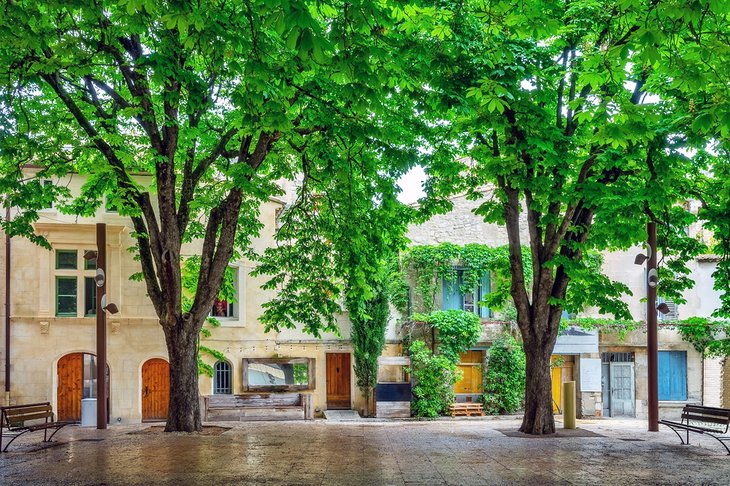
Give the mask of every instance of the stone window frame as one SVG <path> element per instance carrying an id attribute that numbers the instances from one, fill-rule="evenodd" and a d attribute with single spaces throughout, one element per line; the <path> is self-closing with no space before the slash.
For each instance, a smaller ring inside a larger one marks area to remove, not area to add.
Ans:
<path id="1" fill-rule="evenodd" d="M 94 308 L 94 313 L 87 313 L 86 285 L 88 280 L 93 280 L 96 272 L 96 268 L 94 262 L 83 258 L 84 253 L 89 249 L 67 246 L 58 246 L 53 249 L 54 255 L 52 259 L 53 277 L 53 297 L 55 312 L 55 316 L 59 318 L 72 318 L 95 317 L 96 296 L 94 291 L 91 301 Z M 76 313 L 59 313 L 59 281 L 76 279 Z M 75 268 L 59 268 L 59 253 L 63 252 L 75 252 L 76 260 Z M 91 289 L 95 289 L 95 284 Z"/>

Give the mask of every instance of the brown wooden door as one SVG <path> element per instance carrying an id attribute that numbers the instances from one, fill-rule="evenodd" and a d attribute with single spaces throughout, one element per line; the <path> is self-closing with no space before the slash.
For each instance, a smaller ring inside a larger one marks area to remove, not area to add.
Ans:
<path id="1" fill-rule="evenodd" d="M 57 367 L 58 378 L 57 395 L 57 419 L 65 421 L 80 421 L 81 417 L 81 402 L 83 395 L 83 353 L 74 353 L 63 356 L 58 362 Z"/>
<path id="2" fill-rule="evenodd" d="M 167 420 L 169 401 L 169 363 L 163 359 L 155 358 L 147 361 L 143 364 L 142 371 L 142 420 Z"/>
<path id="3" fill-rule="evenodd" d="M 350 353 L 326 353 L 326 382 L 327 404 L 327 409 L 351 409 L 351 396 L 350 392 L 351 384 L 351 378 Z"/>

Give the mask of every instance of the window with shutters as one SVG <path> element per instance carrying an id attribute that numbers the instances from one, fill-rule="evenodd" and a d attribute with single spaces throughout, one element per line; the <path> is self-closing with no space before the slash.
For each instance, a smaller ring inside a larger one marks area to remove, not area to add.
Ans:
<path id="1" fill-rule="evenodd" d="M 658 351 L 658 397 L 660 401 L 687 401 L 687 351 Z"/>
<path id="2" fill-rule="evenodd" d="M 456 282 L 442 281 L 443 296 L 442 303 L 442 310 L 447 310 L 458 309 L 476 313 L 484 318 L 489 318 L 493 316 L 491 311 L 486 305 L 480 305 L 480 303 L 491 290 L 491 281 L 489 273 L 485 273 L 480 280 L 479 284 L 472 289 L 464 289 L 464 270 L 457 270 L 457 277 Z"/>

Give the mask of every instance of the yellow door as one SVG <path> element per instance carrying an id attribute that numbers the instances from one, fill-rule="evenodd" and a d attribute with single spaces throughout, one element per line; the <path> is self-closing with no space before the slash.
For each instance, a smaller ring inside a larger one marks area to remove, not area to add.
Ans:
<path id="1" fill-rule="evenodd" d="M 483 392 L 482 381 L 482 373 L 483 351 L 474 350 L 461 353 L 461 356 L 459 368 L 463 374 L 462 379 L 455 384 L 454 389 L 454 393 L 477 394 Z"/>
<path id="2" fill-rule="evenodd" d="M 562 382 L 561 378 L 562 374 L 562 367 L 553 367 L 551 371 L 552 383 L 552 388 L 553 410 L 554 413 L 562 413 L 559 407 L 561 403 L 561 398 Z"/>

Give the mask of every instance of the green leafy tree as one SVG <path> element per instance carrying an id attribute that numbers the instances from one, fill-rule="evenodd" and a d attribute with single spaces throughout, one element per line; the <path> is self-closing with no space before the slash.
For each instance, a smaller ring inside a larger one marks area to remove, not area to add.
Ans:
<path id="1" fill-rule="evenodd" d="M 233 257 L 250 256 L 250 241 L 262 227 L 258 220 L 258 206 L 279 190 L 274 182 L 301 172 L 313 180 L 320 171 L 342 177 L 356 170 L 357 151 L 348 158 L 334 157 L 308 165 L 305 155 L 313 146 L 360 142 L 387 157 L 389 144 L 378 141 L 391 133 L 382 116 L 404 110 L 414 112 L 405 101 L 410 82 L 396 50 L 403 36 L 394 29 L 387 4 L 366 2 L 267 1 L 198 3 L 147 0 L 121 1 L 86 0 L 75 2 L 6 2 L 0 20 L 0 185 L 10 205 L 23 209 L 12 222 L 3 221 L 3 229 L 11 235 L 24 234 L 40 244 L 49 245 L 31 228 L 38 211 L 55 199 L 62 212 L 91 216 L 106 195 L 133 224 L 142 278 L 166 339 L 170 364 L 170 403 L 166 431 L 200 431 L 196 341 Z M 297 280 L 299 294 L 307 294 L 311 312 L 294 316 L 310 332 L 322 327 L 309 316 L 332 315 L 333 287 L 319 276 L 315 260 L 309 279 Z M 184 310 L 181 271 L 182 244 L 196 240 L 201 242 L 198 283 L 189 308 Z M 86 178 L 81 194 L 70 194 L 64 187 L 44 187 L 42 179 L 81 173 Z M 23 169 L 30 164 L 40 169 L 29 181 Z M 303 236 L 304 246 L 316 247 L 320 242 Z M 364 171 L 371 180 L 390 172 Z M 319 204 L 304 197 L 301 206 Z"/>
<path id="2" fill-rule="evenodd" d="M 382 352 L 385 342 L 385 333 L 390 315 L 389 304 L 386 292 L 381 288 L 376 290 L 373 298 L 366 301 L 363 315 L 351 315 L 352 326 L 351 331 L 351 339 L 353 347 L 354 361 L 354 369 L 357 385 L 366 398 L 365 416 L 369 414 L 371 405 L 373 389 L 377 383 L 378 369 L 378 359 Z"/>
<path id="3" fill-rule="evenodd" d="M 412 410 L 415 415 L 421 417 L 435 417 L 447 412 L 449 405 L 455 401 L 454 385 L 461 377 L 461 373 L 456 364 L 445 356 L 432 353 L 424 341 L 416 340 L 411 345 L 409 349 L 411 364 L 409 371 L 413 376 L 414 385 L 412 392 L 414 397 Z"/>
<path id="4" fill-rule="evenodd" d="M 569 289 L 572 282 L 583 290 L 581 305 L 593 305 L 619 319 L 631 319 L 626 306 L 618 297 L 627 289 L 591 271 L 592 261 L 585 256 L 608 249 L 626 248 L 645 240 L 645 224 L 649 219 L 661 223 L 668 237 L 663 253 L 666 263 L 661 273 L 665 295 L 676 294 L 690 282 L 681 278 L 687 259 L 702 248 L 692 244 L 677 250 L 679 222 L 694 218 L 677 205 L 689 197 L 687 177 L 707 169 L 706 161 L 683 153 L 687 106 L 666 91 L 667 61 L 675 56 L 674 46 L 690 28 L 676 17 L 696 15 L 706 9 L 697 1 L 680 13 L 664 2 L 618 2 L 582 0 L 443 2 L 434 7 L 417 7 L 418 15 L 404 15 L 403 27 L 432 37 L 434 49 L 430 87 L 442 95 L 443 129 L 450 128 L 456 141 L 453 163 L 442 160 L 430 166 L 432 194 L 466 191 L 484 202 L 476 213 L 507 228 L 512 295 L 526 355 L 525 415 L 520 430 L 530 434 L 548 434 L 556 431 L 551 405 L 550 356 L 558 334 L 562 309 L 581 310 L 572 304 Z M 529 235 L 529 262 L 522 249 L 522 229 Z M 532 280 L 525 279 L 527 264 L 532 265 Z"/>
<path id="5" fill-rule="evenodd" d="M 521 408 L 524 402 L 526 370 L 525 364 L 526 360 L 522 344 L 507 334 L 494 340 L 488 351 L 487 358 L 487 367 L 484 379 L 485 383 L 483 399 L 484 403 L 484 409 L 487 414 L 506 414 L 513 413 Z"/>

